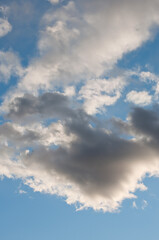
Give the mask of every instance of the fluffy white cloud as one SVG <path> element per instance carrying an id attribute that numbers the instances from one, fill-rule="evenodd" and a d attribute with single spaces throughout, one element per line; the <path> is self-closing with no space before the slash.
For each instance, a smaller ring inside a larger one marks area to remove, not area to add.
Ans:
<path id="1" fill-rule="evenodd" d="M 159 91 L 159 76 L 151 72 L 147 71 L 148 72 L 142 72 L 138 74 L 141 79 L 142 80 L 146 82 L 154 82 L 155 84 L 153 85 L 153 89 L 155 92 L 155 98 L 156 96 L 158 101 Z"/>
<path id="2" fill-rule="evenodd" d="M 152 96 L 150 95 L 149 94 L 147 91 L 139 91 L 139 92 L 132 90 L 134 91 L 129 92 L 126 97 L 126 100 L 127 102 L 131 102 L 137 105 L 139 105 L 143 106 L 148 105 L 152 103 Z"/>
<path id="3" fill-rule="evenodd" d="M 109 106 L 114 104 L 120 97 L 123 89 L 126 84 L 125 80 L 121 77 L 117 77 L 119 78 L 109 79 L 98 79 L 90 80 L 83 86 L 79 92 L 79 99 L 84 99 L 84 106 L 83 106 L 85 110 L 88 114 L 94 114 L 103 110 L 105 106 Z"/>
<path id="4" fill-rule="evenodd" d="M 43 18 L 43 27 L 40 32 L 40 37 L 38 42 L 38 46 L 40 54 L 39 58 L 33 59 L 28 67 L 26 75 L 19 86 L 20 90 L 25 88 L 30 90 L 34 88 L 53 88 L 54 85 L 61 83 L 65 84 L 66 82 L 83 80 L 88 79 L 103 78 L 104 74 L 125 54 L 141 46 L 143 42 L 151 38 L 151 27 L 155 24 L 159 24 L 159 6 L 158 1 L 154 0 L 150 2 L 141 0 L 129 1 L 120 0 L 120 4 L 115 0 L 111 1 L 109 0 L 105 1 L 101 0 L 97 1 L 91 1 L 91 6 L 87 0 L 85 1 L 71 1 L 67 4 L 58 8 L 50 10 Z M 88 4 L 90 5 L 88 9 Z"/>

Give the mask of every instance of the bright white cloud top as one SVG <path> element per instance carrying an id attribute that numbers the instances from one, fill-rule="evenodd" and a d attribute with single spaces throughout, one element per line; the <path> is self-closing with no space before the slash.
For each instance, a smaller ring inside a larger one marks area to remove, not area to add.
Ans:
<path id="1" fill-rule="evenodd" d="M 133 90 L 134 91 L 129 92 L 126 97 L 126 101 L 131 102 L 137 105 L 143 106 L 151 104 L 152 100 L 152 96 L 150 95 L 149 94 L 147 91 L 142 91 L 138 92 Z"/>
<path id="2" fill-rule="evenodd" d="M 3 118 L 0 127 L 1 152 L 0 161 L 0 175 L 10 178 L 19 178 L 34 190 L 44 193 L 56 194 L 65 198 L 68 204 L 75 204 L 78 209 L 91 207 L 95 210 L 100 210 L 112 212 L 118 210 L 124 199 L 135 198 L 136 189 L 143 191 L 147 189 L 143 182 L 144 176 L 159 176 L 159 117 L 157 104 L 159 88 L 158 77 L 155 73 L 132 69 L 121 69 L 117 63 L 127 54 L 136 50 L 148 41 L 153 39 L 159 25 L 159 4 L 158 0 L 147 1 L 143 0 L 134 1 L 116 0 L 91 0 L 80 0 L 61 2 L 54 0 L 50 0 L 50 6 L 40 20 L 37 43 L 37 52 L 32 54 L 27 64 L 23 64 L 20 54 L 13 50 L 0 50 L 0 82 L 8 84 L 8 90 L 4 91 L 0 109 Z M 14 29 L 4 16 L 0 20 L 0 37 L 6 36 L 12 29 L 14 35 Z M 113 113 L 122 111 L 129 102 L 140 106 L 126 112 L 127 118 Z M 13 5 L 11 5 L 5 13 L 9 19 Z M 133 85 L 136 77 L 140 85 L 136 83 L 135 90 Z M 156 103 L 154 108 L 150 110 L 151 103 Z M 136 208 L 136 204 L 134 201 L 132 206 Z M 143 208 L 147 206 L 146 199 Z M 0 9 L 5 9 L 2 5 Z M 119 101 L 121 110 L 118 106 Z"/>

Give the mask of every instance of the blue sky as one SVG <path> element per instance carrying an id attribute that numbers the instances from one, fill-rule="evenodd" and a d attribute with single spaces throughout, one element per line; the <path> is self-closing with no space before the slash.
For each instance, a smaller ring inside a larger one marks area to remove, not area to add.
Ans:
<path id="1" fill-rule="evenodd" d="M 0 189 L 1 193 L 0 206 L 1 215 L 0 220 L 1 229 L 0 236 L 3 240 L 38 239 L 101 239 L 158 239 L 159 194 L 158 190 L 159 162 L 159 115 L 158 111 L 159 87 L 158 55 L 159 29 L 159 0 L 146 1 L 142 0 L 129 1 L 119 0 L 76 0 L 72 1 L 52 0 L 20 0 L 6 1 L 0 0 L 0 152 Z"/>

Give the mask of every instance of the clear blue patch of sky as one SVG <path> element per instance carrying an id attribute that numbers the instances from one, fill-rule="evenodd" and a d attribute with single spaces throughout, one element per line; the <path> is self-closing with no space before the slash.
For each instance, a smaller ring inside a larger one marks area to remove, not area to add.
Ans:
<path id="1" fill-rule="evenodd" d="M 132 200 L 125 200 L 120 213 L 103 213 L 95 212 L 92 210 L 82 211 L 76 212 L 74 207 L 68 205 L 60 198 L 46 194 L 34 193 L 28 188 L 22 186 L 21 181 L 5 179 L 0 184 L 1 199 L 0 200 L 0 209 L 1 213 L 0 218 L 0 223 L 1 229 L 0 234 L 0 238 L 4 240 L 29 240 L 41 240 L 45 239 L 50 240 L 54 239 L 59 240 L 67 239 L 68 240 L 82 240 L 80 239 L 95 240 L 99 239 L 102 240 L 109 239 L 114 240 L 119 239 L 140 240 L 142 239 L 147 240 L 151 239 L 156 240 L 158 239 L 158 227 L 159 213 L 158 200 L 154 200 L 151 206 L 149 200 L 147 197 L 148 205 L 144 210 L 138 209 L 134 209 L 132 206 Z M 150 183 L 151 187 L 154 183 L 154 192 L 158 192 L 156 181 L 152 179 L 153 183 Z M 18 191 L 20 185 L 22 189 L 27 190 L 27 194 L 19 194 Z"/>

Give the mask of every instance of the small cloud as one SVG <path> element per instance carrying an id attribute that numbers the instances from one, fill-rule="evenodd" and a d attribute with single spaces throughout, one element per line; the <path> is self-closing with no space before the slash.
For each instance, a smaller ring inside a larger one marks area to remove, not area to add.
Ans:
<path id="1" fill-rule="evenodd" d="M 4 5 L 0 5 L 0 13 L 2 13 L 4 17 L 8 14 L 9 10 L 9 7 Z"/>
<path id="2" fill-rule="evenodd" d="M 19 189 L 19 194 L 26 194 L 27 192 L 21 189 Z"/>
<path id="3" fill-rule="evenodd" d="M 142 203 L 141 209 L 143 210 L 148 206 L 148 202 L 145 200 L 143 200 Z"/>
<path id="4" fill-rule="evenodd" d="M 6 35 L 12 30 L 12 26 L 11 25 L 8 21 L 8 20 L 1 18 L 0 19 L 0 37 L 2 37 Z"/>
<path id="5" fill-rule="evenodd" d="M 75 96 L 76 93 L 75 90 L 74 86 L 68 86 L 70 87 L 66 87 L 64 93 L 66 96 L 71 96 L 69 97 Z"/>
<path id="6" fill-rule="evenodd" d="M 59 2 L 59 0 L 47 0 L 52 4 L 58 4 Z"/>
<path id="7" fill-rule="evenodd" d="M 126 101 L 125 99 L 126 102 L 131 102 L 137 105 L 145 106 L 151 104 L 152 100 L 152 96 L 150 95 L 149 94 L 147 91 L 139 91 L 139 92 L 132 90 L 134 91 L 129 92 L 126 97 Z"/>
<path id="8" fill-rule="evenodd" d="M 138 209 L 138 208 L 135 201 L 133 201 L 132 207 Z"/>

